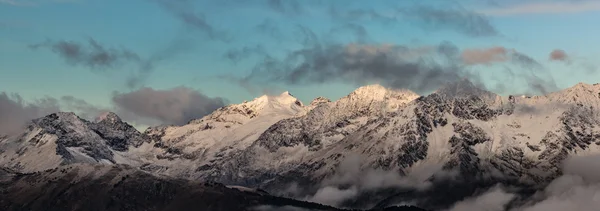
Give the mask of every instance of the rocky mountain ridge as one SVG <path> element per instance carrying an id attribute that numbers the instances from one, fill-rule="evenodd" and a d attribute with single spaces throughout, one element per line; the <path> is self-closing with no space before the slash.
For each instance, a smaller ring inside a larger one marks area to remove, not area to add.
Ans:
<path id="1" fill-rule="evenodd" d="M 221 108 L 209 115 L 185 125 L 156 127 L 140 133 L 113 114 L 105 115 L 96 122 L 88 122 L 68 113 L 53 114 L 33 121 L 21 136 L 5 138 L 0 144 L 0 165 L 24 172 L 34 172 L 74 163 L 126 164 L 150 173 L 188 179 L 212 181 L 263 189 L 271 193 L 310 200 L 327 188 L 353 192 L 352 197 L 338 200 L 329 205 L 354 207 L 387 206 L 408 201 L 425 208 L 442 209 L 482 187 L 502 183 L 526 187 L 541 186 L 561 174 L 559 164 L 570 155 L 594 154 L 600 151 L 600 110 L 600 85 L 578 84 L 570 88 L 543 96 L 513 96 L 503 97 L 481 89 L 466 80 L 447 86 L 427 96 L 420 96 L 407 90 L 391 90 L 378 85 L 365 86 L 336 101 L 318 98 L 306 106 L 286 92 L 278 96 L 263 96 L 248 102 Z M 432 191 L 443 191 L 461 184 L 465 192 L 448 197 L 448 202 L 433 203 Z M 355 160 L 347 168 L 342 164 L 349 160 Z M 469 181 L 479 186 L 472 186 L 460 181 Z M 368 181 L 354 177 L 373 178 Z M 453 181 L 455 185 L 447 186 L 448 181 Z M 46 155 L 42 160 L 36 153 Z"/>

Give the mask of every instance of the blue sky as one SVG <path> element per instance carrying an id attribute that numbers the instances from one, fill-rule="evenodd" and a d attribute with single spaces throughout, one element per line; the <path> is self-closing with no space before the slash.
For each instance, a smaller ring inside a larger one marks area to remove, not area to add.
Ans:
<path id="1" fill-rule="evenodd" d="M 410 88 L 418 85 L 405 85 L 388 77 L 405 77 L 395 73 L 382 73 L 385 77 L 357 72 L 350 74 L 341 70 L 332 70 L 324 73 L 314 68 L 315 63 L 299 78 L 289 76 L 298 69 L 284 59 L 318 43 L 320 55 L 310 54 L 311 59 L 320 56 L 330 60 L 328 46 L 347 46 L 352 43 L 380 48 L 385 45 L 402 46 L 415 50 L 435 47 L 446 41 L 459 49 L 459 60 L 465 58 L 461 52 L 470 49 L 479 49 L 481 54 L 490 53 L 489 48 L 500 47 L 506 50 L 501 56 L 514 58 L 517 52 L 534 60 L 543 67 L 527 71 L 505 58 L 489 62 L 487 57 L 479 58 L 481 63 L 474 65 L 457 64 L 451 67 L 462 68 L 458 76 L 481 75 L 477 80 L 488 88 L 501 94 L 524 93 L 541 94 L 527 88 L 528 79 L 519 81 L 519 72 L 552 83 L 548 89 L 566 88 L 578 82 L 597 83 L 600 75 L 596 70 L 600 53 L 600 28 L 596 25 L 600 17 L 600 3 L 591 0 L 523 1 L 477 1 L 473 0 L 445 1 L 369 1 L 333 0 L 329 1 L 257 0 L 246 1 L 236 0 L 207 1 L 179 0 L 0 0 L 0 92 L 17 94 L 30 102 L 47 97 L 73 96 L 97 107 L 115 110 L 114 95 L 134 92 L 145 87 L 155 90 L 167 90 L 181 86 L 197 91 L 209 98 L 221 97 L 227 103 L 238 103 L 268 93 L 277 93 L 288 90 L 306 104 L 319 95 L 336 99 L 367 83 L 380 82 L 396 88 Z M 69 42 L 88 49 L 90 38 L 112 52 L 133 52 L 139 59 L 124 59 L 113 65 L 93 67 L 82 61 L 69 60 L 55 48 L 59 42 Z M 280 62 L 279 69 L 260 72 L 254 68 L 264 63 L 266 57 Z M 548 55 L 557 48 L 565 52 L 566 56 L 551 61 Z M 235 62 L 225 56 L 229 52 L 238 52 L 240 60 Z M 141 63 L 152 61 L 152 69 L 142 73 Z M 312 33 L 316 37 L 311 44 L 303 43 Z M 435 87 L 420 87 L 420 93 L 427 93 Z M 135 85 L 126 84 L 131 77 L 139 80 Z M 507 77 L 507 68 L 513 73 L 513 77 Z M 502 88 L 498 83 L 507 85 Z"/>

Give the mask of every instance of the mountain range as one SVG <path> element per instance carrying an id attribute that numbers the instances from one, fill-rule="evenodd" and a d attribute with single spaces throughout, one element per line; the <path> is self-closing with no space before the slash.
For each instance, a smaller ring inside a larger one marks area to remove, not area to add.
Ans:
<path id="1" fill-rule="evenodd" d="M 67 201 L 85 196 L 83 189 L 92 187 L 101 191 L 94 202 L 115 210 L 180 210 L 190 206 L 208 206 L 218 210 L 248 209 L 258 206 L 290 206 L 319 210 L 335 210 L 339 208 L 368 209 L 383 209 L 396 206 L 411 205 L 430 210 L 445 210 L 475 194 L 498 185 L 514 188 L 519 197 L 510 200 L 506 208 L 521 206 L 536 193 L 562 174 L 562 162 L 570 156 L 597 154 L 600 149 L 600 84 L 581 84 L 543 96 L 501 96 L 483 89 L 466 80 L 448 85 L 424 97 L 409 90 L 396 90 L 377 85 L 364 86 L 335 101 L 320 97 L 305 105 L 288 92 L 275 96 L 262 96 L 246 102 L 225 106 L 202 118 L 193 120 L 184 125 L 151 127 L 142 133 L 112 113 L 105 113 L 92 122 L 68 112 L 55 113 L 29 122 L 21 133 L 0 138 L 0 183 L 3 187 L 0 209 L 15 210 L 20 207 L 38 210 L 50 205 L 60 207 L 96 207 L 94 203 L 80 204 Z M 126 193 L 135 200 L 126 204 L 118 197 Z M 232 208 L 228 201 L 246 201 Z M 200 200 L 186 203 L 192 197 Z"/>

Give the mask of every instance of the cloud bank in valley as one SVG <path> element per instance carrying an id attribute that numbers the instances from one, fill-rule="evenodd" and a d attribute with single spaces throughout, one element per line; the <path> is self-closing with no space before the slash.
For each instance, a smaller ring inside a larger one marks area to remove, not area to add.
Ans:
<path id="1" fill-rule="evenodd" d="M 600 205 L 600 201 L 597 196 L 600 195 L 600 170 L 600 156 L 595 155 L 589 156 L 576 156 L 570 157 L 563 162 L 563 175 L 555 179 L 542 190 L 532 196 L 518 206 L 508 209 L 511 211 L 562 211 L 567 210 L 590 211 L 597 210 Z M 500 186 L 496 186 L 481 194 L 456 203 L 449 211 L 459 211 L 480 210 L 501 211 L 505 210 L 511 201 L 516 198 L 516 194 Z"/>

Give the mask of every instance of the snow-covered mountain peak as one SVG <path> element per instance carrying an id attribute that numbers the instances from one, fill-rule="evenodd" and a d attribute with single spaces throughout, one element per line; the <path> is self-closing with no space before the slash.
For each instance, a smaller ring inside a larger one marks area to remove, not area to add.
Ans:
<path id="1" fill-rule="evenodd" d="M 347 96 L 351 97 L 368 98 L 379 99 L 383 99 L 383 98 L 388 91 L 388 89 L 378 84 L 372 84 L 374 85 L 370 85 L 359 87 Z"/>
<path id="2" fill-rule="evenodd" d="M 283 93 L 276 97 L 272 98 L 274 100 L 281 104 L 290 105 L 304 106 L 303 105 L 301 101 L 300 101 L 287 91 L 283 92 Z"/>
<path id="3" fill-rule="evenodd" d="M 293 95 L 288 91 L 284 91 L 284 92 L 279 95 L 282 96 L 292 96 L 293 98 Z"/>
<path id="4" fill-rule="evenodd" d="M 377 84 L 372 84 L 374 85 L 369 85 L 360 87 L 355 90 L 344 98 L 356 99 L 371 100 L 384 101 L 387 97 L 392 96 L 406 96 L 407 98 L 411 98 L 415 99 L 419 97 L 417 94 L 409 90 L 403 89 L 395 89 L 387 88 L 381 85 Z"/>
<path id="5" fill-rule="evenodd" d="M 112 112 L 106 112 L 101 114 L 96 118 L 95 122 L 101 122 L 105 121 L 113 123 L 120 122 L 122 122 L 121 118 L 119 116 Z"/>
<path id="6" fill-rule="evenodd" d="M 239 106 L 252 108 L 257 111 L 261 110 L 267 107 L 274 105 L 290 105 L 303 106 L 303 104 L 296 98 L 287 91 L 286 91 L 278 95 L 264 95 L 257 98 L 251 101 L 247 101 L 241 104 L 233 105 L 232 106 Z"/>
<path id="7" fill-rule="evenodd" d="M 594 85 L 583 83 L 579 83 L 571 87 L 557 92 L 552 93 L 546 96 L 552 101 L 557 103 L 570 104 L 582 104 L 588 106 L 596 106 L 600 104 L 600 84 L 594 84 Z"/>
<path id="8" fill-rule="evenodd" d="M 86 121 L 78 117 L 75 113 L 71 112 L 56 112 L 58 113 L 53 113 L 43 117 L 33 120 L 33 124 L 34 124 L 42 128 L 51 130 L 55 130 L 55 128 L 69 128 L 73 130 L 84 130 L 87 126 Z"/>
<path id="9" fill-rule="evenodd" d="M 409 90 L 403 89 L 396 89 L 386 88 L 378 84 L 373 85 L 369 85 L 360 87 L 345 97 L 342 98 L 335 103 L 339 106 L 344 104 L 348 104 L 350 106 L 341 106 L 350 108 L 355 107 L 356 109 L 360 109 L 363 107 L 368 110 L 373 109 L 378 110 L 382 108 L 378 107 L 372 107 L 374 102 L 384 103 L 380 105 L 383 106 L 388 107 L 384 110 L 393 110 L 398 108 L 402 105 L 406 104 L 418 98 L 419 95 Z"/>
<path id="10" fill-rule="evenodd" d="M 59 119 L 64 121 L 68 121 L 76 119 L 80 119 L 79 118 L 74 112 L 57 112 L 44 116 L 46 117 L 42 117 L 42 119 Z"/>
<path id="11" fill-rule="evenodd" d="M 331 102 L 331 100 L 327 98 L 323 97 L 318 97 L 311 101 L 312 102 L 308 105 L 314 107 L 319 105 L 323 103 L 327 103 Z"/>

